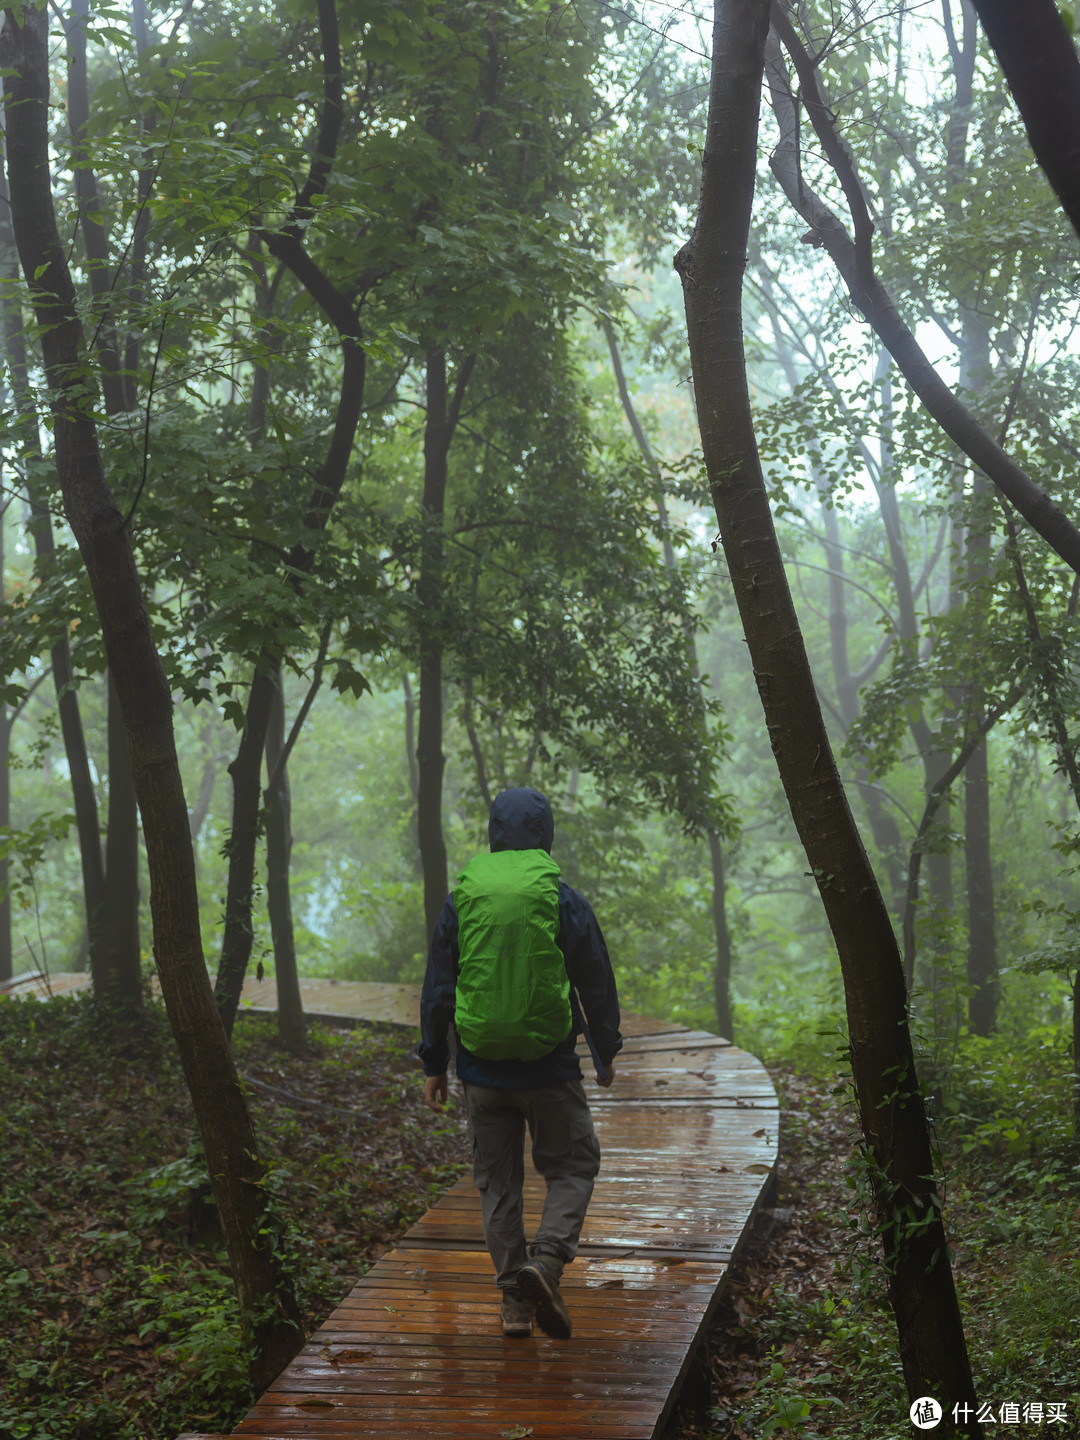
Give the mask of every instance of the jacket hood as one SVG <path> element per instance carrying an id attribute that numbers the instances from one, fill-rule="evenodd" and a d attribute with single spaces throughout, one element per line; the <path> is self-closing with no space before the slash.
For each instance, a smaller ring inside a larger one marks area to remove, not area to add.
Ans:
<path id="1" fill-rule="evenodd" d="M 550 804 L 543 794 L 533 788 L 514 788 L 499 792 L 492 805 L 489 822 L 489 844 L 492 852 L 538 848 L 550 853 L 554 835 L 554 822 Z"/>

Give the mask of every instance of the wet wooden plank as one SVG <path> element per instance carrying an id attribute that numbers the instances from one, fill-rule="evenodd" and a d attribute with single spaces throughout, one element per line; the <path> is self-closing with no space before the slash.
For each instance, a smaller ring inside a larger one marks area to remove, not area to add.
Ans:
<path id="1" fill-rule="evenodd" d="M 670 1412 L 694 1348 L 719 1298 L 727 1266 L 775 1169 L 778 1117 L 776 1096 L 761 1063 L 717 1036 L 643 1016 L 627 1016 L 614 1093 L 586 1084 L 603 1156 L 577 1259 L 564 1272 L 563 1291 L 575 1325 L 572 1340 L 509 1339 L 500 1332 L 499 1295 L 483 1238 L 478 1195 L 468 1174 L 456 1183 L 353 1288 L 235 1432 L 270 1440 L 378 1436 L 416 1440 L 436 1430 L 442 1438 L 501 1436 L 517 1427 L 531 1428 L 532 1440 L 655 1440 Z M 525 1215 L 528 1231 L 540 1216 L 545 1190 L 526 1150 Z M 407 997 L 398 992 L 378 1014 L 403 1013 Z M 352 1003 L 343 985 L 334 1003 Z"/>

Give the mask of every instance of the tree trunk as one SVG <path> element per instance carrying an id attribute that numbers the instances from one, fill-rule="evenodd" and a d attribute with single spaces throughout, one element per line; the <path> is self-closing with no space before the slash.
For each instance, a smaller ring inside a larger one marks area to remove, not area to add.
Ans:
<path id="1" fill-rule="evenodd" d="M 982 745 L 970 760 L 965 778 L 965 848 L 968 908 L 967 980 L 974 988 L 968 1003 L 968 1019 L 971 1030 L 978 1035 L 989 1036 L 995 1025 L 998 994 L 988 766 L 987 748 Z"/>
<path id="2" fill-rule="evenodd" d="M 1051 0 L 1027 0 L 1020 6 L 1013 0 L 972 0 L 1025 124 L 1032 150 L 1073 226 L 1080 237 L 1080 60 L 1057 5 Z"/>
<path id="3" fill-rule="evenodd" d="M 227 769 L 232 781 L 233 801 L 232 818 L 226 850 L 229 861 L 222 949 L 214 989 L 226 1034 L 231 1036 L 253 944 L 253 897 L 264 748 L 274 699 L 274 658 L 264 653 L 253 679 L 245 715 L 245 723 L 237 754 Z"/>
<path id="4" fill-rule="evenodd" d="M 285 744 L 285 711 L 281 672 L 279 666 L 266 743 L 267 770 L 271 779 L 265 794 L 267 846 L 267 904 L 272 936 L 277 997 L 277 1025 L 279 1037 L 288 1048 L 299 1049 L 305 1046 L 306 1027 L 299 982 L 291 900 L 291 800 L 287 764 L 281 762 Z"/>
<path id="5" fill-rule="evenodd" d="M 417 755 L 417 807 L 418 841 L 423 871 L 425 928 L 430 939 L 449 890 L 447 856 L 442 824 L 442 790 L 445 759 L 443 752 L 443 617 L 444 519 L 449 453 L 466 386 L 475 363 L 475 355 L 466 357 L 459 366 L 452 399 L 448 390 L 446 352 L 436 348 L 428 352 L 426 366 L 426 415 L 424 441 L 424 487 L 422 501 L 421 563 L 418 590 L 420 606 L 420 648 Z"/>
<path id="6" fill-rule="evenodd" d="M 128 734 L 149 862 L 155 956 L 162 992 L 192 1098 L 248 1338 L 252 1343 L 251 1380 L 261 1392 L 280 1371 L 302 1342 L 300 1310 L 290 1278 L 282 1270 L 280 1224 L 271 1211 L 250 1114 L 213 999 L 202 952 L 193 851 L 172 726 L 172 697 L 154 642 L 125 523 L 104 477 L 88 383 L 88 366 L 74 290 L 57 227 L 49 183 L 48 125 L 49 69 L 47 11 L 28 9 L 18 18 L 7 10 L 0 45 L 9 153 L 12 218 L 22 267 L 40 326 L 58 470 L 65 511 L 87 569 Z"/>
<path id="7" fill-rule="evenodd" d="M 965 844 L 964 849 L 967 902 L 967 941 L 966 978 L 971 989 L 966 1015 L 972 1032 L 986 1037 L 994 1027 L 998 996 L 988 752 L 984 744 L 973 753 L 964 775 Z M 947 128 L 944 210 L 946 220 L 962 227 L 965 218 L 964 181 L 968 164 L 968 141 L 977 53 L 977 24 L 972 6 L 963 0 L 961 33 L 958 40 L 946 5 L 947 36 L 955 87 Z M 991 372 L 990 321 L 981 302 L 984 276 L 960 256 L 961 280 L 956 292 L 960 317 L 960 387 L 972 396 L 976 408 Z M 973 471 L 971 517 L 965 530 L 962 562 L 974 653 L 979 653 L 987 642 L 985 609 L 980 607 L 978 592 L 988 579 L 991 559 L 990 486 L 981 471 Z M 968 686 L 958 697 L 974 725 L 985 720 L 985 694 L 980 686 Z"/>
<path id="8" fill-rule="evenodd" d="M 415 802 L 418 798 L 419 780 L 416 752 L 416 739 L 415 728 L 416 704 L 413 689 L 407 671 L 403 676 L 405 735 L 406 756 L 408 768 L 410 791 Z"/>
<path id="9" fill-rule="evenodd" d="M 77 693 L 71 686 L 72 672 L 67 633 L 55 637 L 50 655 L 66 759 L 68 764 L 79 845 L 91 969 L 95 983 L 106 989 L 100 953 L 96 943 L 98 921 L 105 902 L 104 872 L 96 798 L 91 776 Z M 0 261 L 3 267 L 0 301 L 6 351 L 15 409 L 21 420 L 24 450 L 27 460 L 39 458 L 39 422 L 31 391 L 21 308 L 18 298 L 19 262 L 10 220 L 10 197 L 6 173 L 0 173 Z M 47 498 L 30 479 L 28 468 L 26 485 L 31 514 L 30 529 L 37 559 L 43 570 L 50 565 L 55 546 Z"/>
<path id="10" fill-rule="evenodd" d="M 448 466 L 446 355 L 441 349 L 428 352 L 426 367 L 426 416 L 424 442 L 425 463 L 422 514 L 421 564 L 418 591 L 421 612 L 417 760 L 417 807 L 418 841 L 423 872 L 425 928 L 430 939 L 448 893 L 448 863 L 442 824 L 442 789 L 445 759 L 442 747 L 442 676 L 443 654 L 442 621 L 444 546 L 443 529 Z"/>
<path id="11" fill-rule="evenodd" d="M 711 908 L 715 941 L 713 968 L 713 990 L 718 1034 L 733 1040 L 733 1019 L 730 992 L 732 961 L 731 937 L 726 914 L 726 882 L 722 840 L 714 826 L 707 830 L 712 888 Z M 613 369 L 625 415 L 652 479 L 666 568 L 673 572 L 676 567 L 675 553 L 670 537 L 667 508 L 661 472 L 631 398 L 625 376 L 613 325 L 606 315 L 600 320 L 608 343 Z M 704 698 L 696 640 L 692 624 L 686 623 L 686 640 L 697 695 L 701 708 L 704 744 Z"/>
<path id="12" fill-rule="evenodd" d="M 108 829 L 105 862 L 105 900 L 101 921 L 101 942 L 108 981 L 108 999 L 127 1017 L 143 1012 L 143 1000 L 139 919 L 139 846 L 137 801 L 131 765 L 131 754 L 120 701 L 111 671 L 107 671 L 108 702 L 107 723 L 109 770 Z"/>
<path id="13" fill-rule="evenodd" d="M 313 202 L 324 192 L 335 158 L 342 117 L 342 66 L 335 0 L 316 0 L 323 56 L 323 101 L 316 144 L 308 176 L 290 215 L 279 230 L 260 230 L 257 235 L 269 252 L 295 275 L 335 328 L 341 340 L 342 368 L 338 405 L 332 436 L 312 490 L 303 528 L 317 535 L 325 529 L 344 483 L 363 407 L 366 362 L 357 310 L 304 250 L 304 228 L 313 213 Z M 231 1033 L 250 956 L 252 941 L 252 910 L 261 767 L 279 657 L 268 646 L 260 657 L 252 684 L 242 741 L 230 770 L 234 783 L 234 809 L 229 844 L 230 860 L 225 929 L 215 991 L 227 1033 Z M 309 544 L 297 543 L 287 557 L 291 584 L 299 590 L 315 559 Z"/>
<path id="14" fill-rule="evenodd" d="M 758 141 L 758 115 L 769 14 L 768 0 L 716 0 L 712 76 L 699 213 L 692 237 L 675 261 L 682 280 L 703 450 L 721 536 L 780 775 L 836 941 L 844 978 L 852 1069 L 904 1373 L 911 1397 L 934 1394 L 945 1408 L 947 1434 L 952 1428 L 952 1405 L 974 1405 L 974 1391 L 940 1213 L 927 1128 L 907 1023 L 903 971 L 890 920 L 848 808 L 824 725 L 772 522 L 753 429 L 743 350 L 741 300 Z M 982 1435 L 977 1420 L 959 1426 L 968 1435 Z"/>
<path id="15" fill-rule="evenodd" d="M 143 1011 L 139 914 L 137 805 L 128 746 L 118 699 L 111 677 L 107 677 L 107 714 L 109 777 L 104 897 L 99 923 L 103 960 L 94 977 L 95 996 L 131 1017 Z M 135 379 L 122 373 L 119 342 L 111 312 L 114 290 L 107 232 L 96 177 L 85 153 L 85 136 L 90 114 L 85 26 L 89 11 L 89 0 L 76 0 L 67 28 L 69 53 L 67 111 L 72 133 L 75 189 L 96 324 L 97 346 L 105 412 L 112 419 L 128 413 L 135 403 Z"/>
<path id="16" fill-rule="evenodd" d="M 734 1028 L 730 986 L 732 963 L 732 947 L 726 912 L 726 884 L 723 849 L 720 838 L 715 830 L 709 829 L 708 838 L 712 883 L 712 916 L 716 945 L 713 968 L 713 994 L 718 1034 L 731 1040 L 734 1035 Z"/>

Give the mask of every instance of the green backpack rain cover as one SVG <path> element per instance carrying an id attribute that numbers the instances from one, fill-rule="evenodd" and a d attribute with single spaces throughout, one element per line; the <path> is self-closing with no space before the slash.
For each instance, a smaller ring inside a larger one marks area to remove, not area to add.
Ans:
<path id="1" fill-rule="evenodd" d="M 481 1058 L 535 1060 L 549 1053 L 570 1034 L 572 1019 L 564 958 L 556 943 L 559 930 L 559 867 L 543 849 L 528 849 L 502 851 L 476 856 L 461 873 L 453 895 L 458 917 L 459 970 L 456 995 L 455 1024 L 464 1048 Z"/>

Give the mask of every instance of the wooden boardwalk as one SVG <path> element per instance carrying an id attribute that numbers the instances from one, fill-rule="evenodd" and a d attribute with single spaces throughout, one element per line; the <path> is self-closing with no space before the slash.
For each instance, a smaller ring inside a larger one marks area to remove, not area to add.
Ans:
<path id="1" fill-rule="evenodd" d="M 266 1440 L 350 1440 L 354 1437 L 419 1440 L 434 1432 L 447 1440 L 656 1440 L 670 1415 L 721 1292 L 724 1276 L 775 1173 L 779 1111 L 775 1092 L 761 1062 L 712 1034 L 637 1015 L 623 1015 L 624 1046 L 610 1091 L 595 1086 L 592 1065 L 582 1042 L 582 1068 L 603 1157 L 576 1260 L 564 1273 L 562 1289 L 573 1320 L 572 1340 L 503 1337 L 493 1270 L 483 1242 L 478 1194 L 468 1173 L 365 1274 L 233 1432 Z M 308 1013 L 418 1024 L 419 987 L 308 981 L 303 996 Z M 535 1232 L 544 1186 L 529 1160 L 526 1146 L 526 1233 Z M 273 981 L 245 986 L 245 1008 L 274 1008 Z M 54 992 L 80 988 L 74 977 L 55 977 Z"/>
<path id="2" fill-rule="evenodd" d="M 233 1433 L 271 1440 L 344 1440 L 355 1437 L 528 1440 L 653 1440 L 664 1427 L 720 1295 L 724 1275 L 775 1172 L 779 1111 L 771 1081 L 758 1060 L 713 1035 L 641 1016 L 623 1015 L 624 1046 L 610 1091 L 596 1086 L 584 1043 L 579 1050 L 603 1158 L 576 1260 L 565 1272 L 561 1286 L 574 1323 L 573 1339 L 508 1339 L 502 1335 L 492 1266 L 483 1242 L 478 1193 L 467 1174 L 370 1269 Z M 535 1231 L 545 1187 L 527 1157 L 525 1199 L 527 1234 Z M 390 1015 L 407 997 L 387 994 L 380 1018 L 406 1020 L 406 1014 Z"/>

